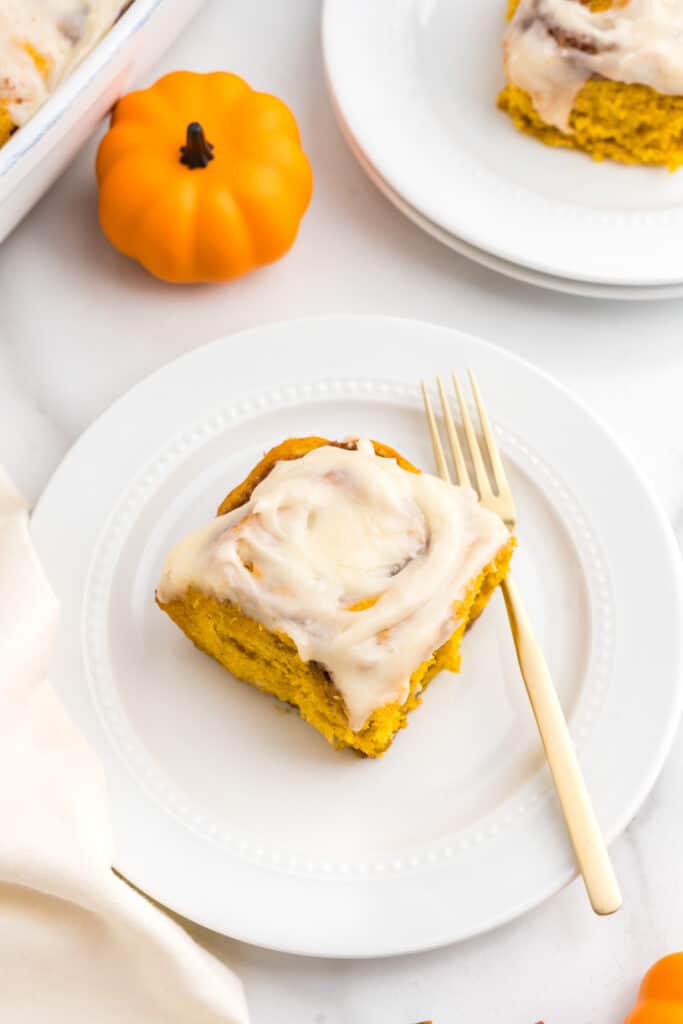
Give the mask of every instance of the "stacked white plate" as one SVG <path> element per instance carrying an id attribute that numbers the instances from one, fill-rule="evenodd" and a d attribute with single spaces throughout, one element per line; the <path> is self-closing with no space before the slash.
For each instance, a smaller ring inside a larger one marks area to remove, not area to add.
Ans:
<path id="1" fill-rule="evenodd" d="M 456 251 L 503 274 L 547 288 L 596 297 L 630 299 L 683 297 L 683 172 L 595 162 L 583 154 L 549 148 L 517 132 L 508 118 L 496 108 L 496 96 L 502 85 L 501 53 L 505 0 L 372 0 L 326 0 L 323 18 L 323 44 L 329 87 L 340 125 L 353 152 L 370 177 L 403 213 Z"/>

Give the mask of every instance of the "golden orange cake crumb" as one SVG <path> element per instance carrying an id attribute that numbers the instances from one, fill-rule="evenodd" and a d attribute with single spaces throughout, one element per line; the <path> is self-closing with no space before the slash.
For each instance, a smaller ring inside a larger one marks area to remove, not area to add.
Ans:
<path id="1" fill-rule="evenodd" d="M 519 130 L 536 138 L 548 146 L 581 150 L 597 161 L 608 159 L 627 164 L 659 165 L 675 171 L 683 162 L 683 95 L 660 92 L 649 83 L 616 81 L 596 74 L 588 78 L 575 95 L 566 126 L 562 127 L 542 116 L 529 92 L 511 79 L 508 65 L 508 81 L 498 98 L 498 107 L 507 113 Z M 559 38 L 562 54 L 569 64 L 582 47 L 593 57 L 592 42 L 582 38 L 574 39 L 559 35 L 551 23 L 547 29 Z M 615 3 L 611 0 L 580 0 L 595 16 L 628 5 Z M 508 20 L 515 16 L 523 0 L 508 0 Z"/>
<path id="2" fill-rule="evenodd" d="M 441 669 L 458 670 L 460 662 L 459 646 L 467 625 L 479 614 L 506 573 L 515 543 L 499 521 L 479 520 L 480 513 L 493 517 L 475 504 L 472 530 L 479 530 L 486 559 L 460 589 L 454 579 L 448 636 L 429 653 L 406 668 L 407 687 L 402 699 L 386 700 L 366 714 L 367 705 L 356 722 L 351 719 L 360 691 L 336 686 L 335 669 L 310 658 L 302 658 L 294 638 L 261 620 L 262 605 L 256 602 L 257 615 L 247 613 L 232 590 L 230 599 L 218 592 L 215 573 L 203 576 L 196 566 L 206 545 L 193 542 L 180 555 L 171 553 L 157 593 L 157 602 L 196 646 L 217 660 L 236 677 L 298 708 L 300 715 L 337 748 L 349 747 L 369 757 L 382 756 L 419 702 L 428 683 Z M 253 517 L 268 515 L 256 503 L 260 488 L 278 465 L 303 458 L 318 450 L 318 461 L 296 486 L 300 489 L 311 479 L 322 485 L 322 492 L 316 491 L 311 507 L 323 519 L 326 511 L 325 496 L 331 487 L 335 503 L 353 502 L 357 480 L 341 480 L 347 466 L 324 461 L 335 448 L 347 454 L 356 450 L 356 442 L 338 443 L 313 437 L 289 440 L 268 452 L 243 482 L 229 493 L 218 509 L 219 544 L 231 536 L 242 562 L 239 568 L 248 585 L 263 586 L 262 573 L 271 577 L 264 595 L 280 586 L 281 577 L 263 562 L 257 545 L 242 547 Z M 351 573 L 351 598 L 333 620 L 350 629 L 365 615 L 373 615 L 370 660 L 383 658 L 382 643 L 392 644 L 392 626 L 381 623 L 382 594 L 366 595 L 361 579 L 356 593 L 353 584 L 355 569 Z M 372 441 L 373 456 L 392 462 L 395 472 L 420 475 L 417 469 L 388 447 Z M 392 566 L 386 577 L 387 590 L 401 586 L 397 579 L 412 562 L 408 557 L 405 565 Z M 265 539 L 266 555 L 273 555 L 274 540 L 269 533 Z M 420 547 L 412 560 L 416 580 L 422 551 Z M 272 557 L 288 556 L 285 541 Z M 186 569 L 189 550 L 197 579 Z M 339 521 L 353 523 L 353 506 Z M 294 585 L 290 601 L 296 605 L 298 595 Z M 384 522 L 367 528 L 381 533 Z M 296 534 L 298 521 L 287 525 Z M 368 688 L 374 682 L 371 671 L 367 677 Z M 223 531 L 219 517 L 227 517 Z M 408 517 L 408 533 L 415 523 Z M 284 501 L 277 512 L 289 509 Z M 386 528 L 396 528 L 392 520 Z"/>

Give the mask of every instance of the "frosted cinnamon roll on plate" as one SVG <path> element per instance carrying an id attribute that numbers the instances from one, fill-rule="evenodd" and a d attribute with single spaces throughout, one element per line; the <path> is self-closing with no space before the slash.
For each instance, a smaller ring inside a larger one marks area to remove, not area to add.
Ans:
<path id="1" fill-rule="evenodd" d="M 507 84 L 498 98 L 499 106 L 509 114 L 517 128 L 549 145 L 583 150 L 597 160 L 608 158 L 625 163 L 663 165 L 674 171 L 683 163 L 683 0 L 508 0 L 508 15 L 510 19 L 504 41 L 504 62 Z"/>
<path id="2" fill-rule="evenodd" d="M 199 648 L 215 658 L 236 677 L 292 705 L 335 747 L 350 747 L 372 758 L 383 754 L 420 700 L 427 683 L 442 669 L 458 670 L 460 641 L 468 624 L 479 614 L 506 573 L 514 544 L 502 521 L 479 505 L 473 492 L 422 473 L 387 446 L 366 440 L 339 443 L 311 437 L 289 440 L 268 452 L 248 477 L 225 498 L 214 519 L 180 541 L 167 556 L 156 594 L 157 603 Z"/>

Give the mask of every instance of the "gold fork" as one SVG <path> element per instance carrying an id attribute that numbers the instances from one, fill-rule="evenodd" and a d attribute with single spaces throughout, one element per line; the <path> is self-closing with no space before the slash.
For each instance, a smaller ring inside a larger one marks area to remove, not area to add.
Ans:
<path id="1" fill-rule="evenodd" d="M 503 595 L 520 668 L 554 782 L 570 838 L 592 907 L 598 915 L 613 914 L 622 905 L 622 897 L 582 774 L 565 719 L 545 658 L 535 636 L 516 584 L 509 572 L 502 584 Z M 457 374 L 452 375 L 463 430 L 473 467 L 480 503 L 500 516 L 512 533 L 516 529 L 517 513 L 495 437 L 473 371 L 467 371 L 493 476 L 493 488 Z M 456 482 L 462 486 L 473 487 L 448 400 L 441 378 L 436 378 L 445 427 L 456 473 Z M 423 382 L 422 393 L 438 474 L 445 481 L 452 482 L 428 392 Z"/>

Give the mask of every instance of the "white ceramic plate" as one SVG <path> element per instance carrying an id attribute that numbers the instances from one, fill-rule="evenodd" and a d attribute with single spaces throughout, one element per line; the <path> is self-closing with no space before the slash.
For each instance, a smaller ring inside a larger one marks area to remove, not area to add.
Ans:
<path id="1" fill-rule="evenodd" d="M 466 243 L 502 259 L 547 274 L 603 284 L 658 286 L 683 282 L 680 239 L 683 228 L 683 173 L 672 174 L 662 169 L 626 167 L 608 162 L 597 164 L 582 154 L 551 149 L 515 131 L 509 119 L 495 108 L 496 95 L 502 85 L 501 53 L 505 0 L 480 0 L 476 4 L 443 0 L 325 0 L 323 40 L 328 77 L 336 104 L 363 152 L 391 188 L 426 219 Z"/>
<path id="2" fill-rule="evenodd" d="M 563 390 L 526 364 L 474 338 L 427 324 L 381 318 L 336 317 L 273 325 L 220 340 L 157 372 L 114 405 L 77 443 L 51 481 L 33 517 L 33 537 L 63 604 L 63 624 L 52 679 L 102 759 L 109 777 L 119 870 L 158 901 L 213 929 L 263 946 L 312 955 L 365 957 L 423 949 L 473 935 L 520 914 L 566 884 L 576 873 L 516 664 L 499 595 L 464 642 L 462 675 L 442 675 L 384 759 L 372 762 L 333 750 L 293 713 L 235 680 L 191 645 L 153 603 L 162 557 L 179 535 L 205 520 L 266 448 L 288 436 L 317 432 L 334 438 L 356 433 L 382 438 L 425 468 L 432 462 L 415 382 L 453 367 L 475 366 L 492 410 L 521 510 L 516 572 L 549 659 L 606 835 L 611 839 L 625 827 L 652 785 L 672 740 L 681 704 L 679 672 L 681 601 L 677 551 L 669 527 L 632 464 L 594 418 Z"/>
<path id="3" fill-rule="evenodd" d="M 469 259 L 489 269 L 521 282 L 554 291 L 596 299 L 639 301 L 657 301 L 663 299 L 675 299 L 683 296 L 683 284 L 655 286 L 625 286 L 598 284 L 567 278 L 562 278 L 528 269 L 519 264 L 510 263 L 465 242 L 427 219 L 395 192 L 371 164 L 359 147 L 345 123 L 338 108 L 334 104 L 339 124 L 349 146 L 360 165 L 379 190 L 410 220 L 440 242 Z"/>

